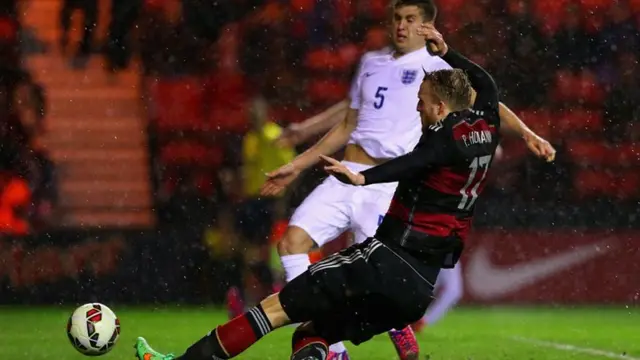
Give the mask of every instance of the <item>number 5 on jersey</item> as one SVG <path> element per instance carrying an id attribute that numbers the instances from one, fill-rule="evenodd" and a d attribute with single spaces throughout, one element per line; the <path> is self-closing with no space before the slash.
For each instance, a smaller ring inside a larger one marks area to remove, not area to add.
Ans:
<path id="1" fill-rule="evenodd" d="M 457 209 L 466 210 L 470 210 L 478 197 L 477 191 L 481 183 L 482 183 L 486 176 L 492 156 L 490 155 L 483 156 L 474 158 L 469 167 L 470 171 L 469 177 L 465 185 L 460 191 L 462 197 Z M 483 169 L 481 176 L 477 176 L 479 168 Z"/>
<path id="2" fill-rule="evenodd" d="M 376 109 L 380 109 L 382 108 L 384 104 L 385 98 L 384 92 L 388 90 L 388 88 L 386 87 L 378 87 L 378 88 L 375 95 L 376 100 L 374 103 L 374 108 Z"/>

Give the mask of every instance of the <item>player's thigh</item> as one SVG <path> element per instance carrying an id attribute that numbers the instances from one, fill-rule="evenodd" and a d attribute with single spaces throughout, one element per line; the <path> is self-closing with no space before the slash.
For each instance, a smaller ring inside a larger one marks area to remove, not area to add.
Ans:
<path id="1" fill-rule="evenodd" d="M 393 195 L 394 194 L 387 191 L 373 190 L 368 190 L 362 193 L 354 211 L 352 228 L 354 233 L 354 239 L 355 243 L 362 243 L 368 238 L 374 236 L 378 228 L 389 208 Z"/>
<path id="2" fill-rule="evenodd" d="M 343 232 L 350 227 L 351 219 L 350 220 L 351 208 L 350 202 L 352 193 L 349 191 L 354 187 L 343 184 L 331 177 L 329 177 L 311 192 L 295 211 L 288 225 L 297 227 L 305 231 L 309 236 L 318 246 L 322 246 L 327 242 L 337 237 Z"/>
<path id="3" fill-rule="evenodd" d="M 291 319 L 295 322 L 302 322 L 326 318 L 341 311 L 352 297 L 365 293 L 376 284 L 376 278 L 366 257 L 373 250 L 368 242 L 350 247 L 332 255 L 310 266 L 306 272 L 285 285 L 280 294 L 283 307 Z"/>
<path id="4" fill-rule="evenodd" d="M 416 264 L 409 264 L 376 239 L 369 239 L 363 243 L 354 245 L 311 266 L 305 273 L 286 285 L 280 294 L 284 310 L 293 322 L 313 321 L 321 335 L 332 341 L 349 340 L 355 343 L 363 342 L 378 334 L 393 328 L 400 328 L 417 320 L 423 315 L 431 301 L 433 286 L 437 272 L 427 276 L 429 281 L 424 280 L 424 275 L 416 271 Z"/>
<path id="5" fill-rule="evenodd" d="M 369 239 L 362 244 L 356 245 L 361 247 L 367 268 L 367 273 L 362 275 L 354 271 L 355 277 L 347 276 L 344 283 L 348 294 L 343 305 L 340 309 L 341 320 L 337 326 L 331 326 L 330 318 L 324 322 L 320 322 L 319 330 L 324 332 L 327 336 L 334 335 L 358 344 L 368 340 L 374 336 L 394 328 L 402 328 L 420 319 L 432 301 L 433 295 L 433 285 L 440 269 L 425 266 L 415 259 L 405 259 L 403 254 L 396 249 L 392 249 L 385 245 L 376 248 L 379 243 L 376 239 Z M 351 259 L 355 256 L 344 252 Z M 325 267 L 331 266 L 332 262 L 327 262 Z"/>

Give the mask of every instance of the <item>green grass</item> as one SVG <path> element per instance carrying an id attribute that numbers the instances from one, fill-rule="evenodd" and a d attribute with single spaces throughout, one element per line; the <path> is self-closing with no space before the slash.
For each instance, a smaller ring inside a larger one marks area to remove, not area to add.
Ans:
<path id="1" fill-rule="evenodd" d="M 547 308 L 459 308 L 452 312 L 440 323 L 422 332 L 419 337 L 424 360 L 496 360 L 607 359 L 601 355 L 591 355 L 562 350 L 516 341 L 514 336 L 601 350 L 640 359 L 640 308 L 609 308 L 596 308 L 553 309 Z M 112 352 L 101 358 L 105 360 L 134 359 L 132 346 L 137 336 L 145 336 L 151 345 L 162 351 L 179 353 L 217 324 L 225 322 L 225 313 L 216 308 L 122 308 L 112 306 L 121 320 L 122 333 L 118 344 Z M 0 307 L 0 359 L 12 360 L 29 359 L 79 360 L 85 358 L 72 348 L 66 337 L 65 325 L 72 308 L 4 307 Z M 292 327 L 287 327 L 271 334 L 238 358 L 262 360 L 273 359 L 288 360 Z M 386 336 L 378 336 L 369 342 L 357 347 L 348 344 L 353 360 L 396 359 L 392 346 Z"/>

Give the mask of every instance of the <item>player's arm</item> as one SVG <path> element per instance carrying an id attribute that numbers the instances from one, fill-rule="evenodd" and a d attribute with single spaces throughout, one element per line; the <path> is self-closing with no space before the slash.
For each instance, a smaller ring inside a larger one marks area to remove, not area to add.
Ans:
<path id="1" fill-rule="evenodd" d="M 309 137 L 327 131 L 336 125 L 345 118 L 347 112 L 349 107 L 350 101 L 349 99 L 345 99 L 335 104 L 321 113 L 301 123 L 303 135 Z"/>
<path id="2" fill-rule="evenodd" d="M 388 161 L 382 164 L 361 172 L 363 183 L 358 185 L 367 185 L 381 183 L 395 182 L 409 178 L 422 171 L 442 161 L 445 155 L 442 146 L 431 143 L 430 146 L 423 147 L 416 149 L 411 152 Z"/>
<path id="3" fill-rule="evenodd" d="M 349 92 L 348 99 L 333 106 L 330 110 L 335 111 L 334 116 L 343 115 L 339 122 L 320 140 L 313 146 L 295 159 L 291 164 L 296 168 L 302 170 L 306 169 L 317 163 L 320 155 L 329 155 L 334 153 L 345 145 L 349 139 L 350 135 L 357 126 L 358 112 L 361 105 L 361 76 L 366 57 L 362 58 L 351 84 Z"/>
<path id="4" fill-rule="evenodd" d="M 501 124 L 500 129 L 501 134 L 505 136 L 516 137 L 522 138 L 529 134 L 535 134 L 510 108 L 501 102 L 499 104 L 499 115 Z M 474 91 L 472 94 L 472 103 L 474 103 L 476 99 L 477 93 Z"/>
<path id="5" fill-rule="evenodd" d="M 525 141 L 528 148 L 537 156 L 543 158 L 549 162 L 554 160 L 556 151 L 552 145 L 546 140 L 538 135 L 533 131 L 511 110 L 505 105 L 499 102 L 500 135 L 520 138 Z M 472 103 L 474 103 L 477 95 L 474 91 L 472 95 Z"/>
<path id="6" fill-rule="evenodd" d="M 278 140 L 281 144 L 296 145 L 308 139 L 310 137 L 325 132 L 338 124 L 345 119 L 350 109 L 358 109 L 360 106 L 360 77 L 366 57 L 366 54 L 361 60 L 352 81 L 347 98 L 335 104 L 321 113 L 306 120 L 301 123 L 293 124 L 286 129 L 282 137 Z"/>
<path id="7" fill-rule="evenodd" d="M 277 140 L 278 144 L 293 146 L 302 143 L 313 136 L 327 131 L 344 119 L 349 106 L 350 100 L 346 99 L 339 102 L 322 112 L 302 122 L 289 125 L 283 132 L 283 133 Z"/>
<path id="8" fill-rule="evenodd" d="M 550 143 L 536 134 L 525 125 L 512 111 L 502 104 L 498 102 L 498 91 L 497 86 L 490 75 L 479 66 L 453 51 L 449 49 L 439 33 L 434 29 L 432 25 L 426 25 L 418 32 L 426 36 L 429 41 L 433 43 L 433 49 L 429 44 L 431 52 L 439 52 L 440 57 L 453 67 L 465 70 L 473 87 L 477 92 L 471 96 L 474 109 L 481 110 L 495 109 L 499 112 L 500 130 L 502 134 L 511 134 L 522 138 L 533 153 L 549 162 L 554 160 L 556 151 Z"/>
<path id="9" fill-rule="evenodd" d="M 356 127 L 358 115 L 358 110 L 349 108 L 347 111 L 342 121 L 336 125 L 322 138 L 313 146 L 298 156 L 290 164 L 299 170 L 304 170 L 312 166 L 318 162 L 320 155 L 329 155 L 334 153 L 344 146 L 347 142 L 351 134 Z"/>
<path id="10" fill-rule="evenodd" d="M 440 57 L 454 68 L 464 70 L 467 75 L 476 94 L 473 104 L 473 108 L 480 110 L 485 109 L 494 109 L 498 110 L 498 89 L 496 84 L 491 75 L 478 65 L 474 63 L 454 50 L 450 48 Z"/>
<path id="11" fill-rule="evenodd" d="M 515 113 L 506 106 L 501 104 L 499 113 L 501 121 L 501 134 L 507 136 L 524 138 L 526 136 L 530 134 L 535 136 L 535 134 Z"/>
<path id="12" fill-rule="evenodd" d="M 373 184 L 395 182 L 410 178 L 433 165 L 439 164 L 446 160 L 451 153 L 446 146 L 447 142 L 437 141 L 443 137 L 437 137 L 429 141 L 430 146 L 418 148 L 407 154 L 398 157 L 359 173 L 355 173 L 350 170 L 340 162 L 332 158 L 325 156 L 320 156 L 327 164 L 325 170 L 340 181 L 344 183 L 356 185 L 369 185 Z"/>
<path id="13" fill-rule="evenodd" d="M 499 130 L 502 135 L 520 138 L 524 140 L 528 147 L 535 155 L 544 159 L 549 162 L 554 160 L 556 151 L 552 145 L 546 140 L 535 133 L 511 110 L 505 105 L 499 102 L 498 114 L 499 112 L 500 125 Z M 477 100 L 477 94 L 475 91 L 472 95 L 472 103 L 475 104 Z"/>

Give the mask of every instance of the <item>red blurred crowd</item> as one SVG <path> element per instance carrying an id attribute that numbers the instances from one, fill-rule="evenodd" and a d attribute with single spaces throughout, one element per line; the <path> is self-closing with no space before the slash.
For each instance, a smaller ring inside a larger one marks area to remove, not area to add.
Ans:
<path id="1" fill-rule="evenodd" d="M 517 143 L 504 143 L 507 159 L 500 165 L 504 170 L 494 182 L 494 191 L 499 194 L 544 201 L 557 198 L 578 202 L 587 199 L 611 199 L 625 201 L 638 198 L 640 186 L 640 148 L 636 143 L 640 135 L 640 92 L 638 62 L 640 11 L 640 1 L 586 0 L 491 0 L 473 1 L 439 1 L 440 13 L 437 22 L 451 44 L 491 71 L 501 86 L 503 101 L 519 112 L 523 119 L 540 134 L 549 138 L 560 150 L 559 160 L 552 166 L 545 166 L 527 157 L 526 149 Z M 254 94 L 266 95 L 271 107 L 271 117 L 283 125 L 302 120 L 343 98 L 361 53 L 386 46 L 385 20 L 387 0 L 354 1 L 350 0 L 315 1 L 310 0 L 267 1 L 220 26 L 216 41 L 198 38 L 194 23 L 188 21 L 179 0 L 148 1 L 143 29 L 142 49 L 148 72 L 148 97 L 157 139 L 158 158 L 162 165 L 159 187 L 170 193 L 178 177 L 168 169 L 177 167 L 192 174 L 194 181 L 206 193 L 212 191 L 214 169 L 234 162 L 233 135 L 241 136 L 247 128 L 247 103 Z M 537 192 L 541 184 L 553 182 L 553 191 Z"/>
<path id="2" fill-rule="evenodd" d="M 269 102 L 269 117 L 282 126 L 301 121 L 344 98 L 359 58 L 364 52 L 387 46 L 386 23 L 388 0 L 223 0 L 212 2 L 169 0 L 117 1 L 112 11 L 114 35 L 106 47 L 130 53 L 132 49 L 120 34 L 136 21 L 137 46 L 145 75 L 145 100 L 147 105 L 158 204 L 169 204 L 181 196 L 175 207 L 184 209 L 185 192 L 197 199 L 195 214 L 207 204 L 233 201 L 238 168 L 242 161 L 240 147 L 243 135 L 250 129 L 248 104 L 258 95 Z M 586 212 L 584 203 L 613 208 L 638 202 L 640 185 L 640 124 L 640 72 L 638 63 L 640 44 L 640 0 L 450 0 L 437 2 L 440 10 L 437 23 L 451 45 L 489 69 L 500 85 L 503 102 L 515 109 L 532 128 L 552 141 L 559 151 L 557 161 L 549 166 L 529 157 L 521 143 L 503 143 L 506 157 L 499 165 L 489 193 L 504 200 L 503 212 L 485 211 L 500 220 L 533 202 L 542 209 L 556 208 L 569 204 Z M 36 90 L 26 73 L 19 73 L 19 28 L 14 8 L 8 6 L 0 12 L 0 41 L 2 72 L 3 133 L 16 132 L 17 124 L 29 130 L 26 151 L 11 151 L 5 143 L 0 154 L 34 154 L 36 127 L 17 114 L 15 90 L 21 82 Z M 9 158 L 0 169 L 32 186 L 36 180 L 50 190 L 49 170 L 35 180 L 13 168 Z M 558 211 L 560 219 L 570 219 L 575 210 Z M 14 141 L 22 137 L 16 134 L 5 137 Z"/>
<path id="3" fill-rule="evenodd" d="M 244 275 L 269 254 L 254 255 L 244 232 L 258 232 L 260 217 L 248 218 L 238 209 L 242 208 L 241 139 L 252 128 L 249 103 L 256 97 L 264 97 L 269 104 L 269 118 L 283 126 L 309 118 L 344 98 L 362 53 L 387 46 L 387 0 L 227 0 L 199 8 L 186 0 L 147 0 L 140 24 L 140 48 L 145 71 L 147 104 L 161 224 L 184 224 L 185 230 L 203 226 L 205 235 L 193 233 L 193 273 L 202 275 L 202 283 L 195 288 L 210 287 L 210 273 L 224 274 L 219 294 L 228 288 L 227 279 L 253 279 Z M 475 226 L 544 228 L 565 226 L 613 228 L 637 227 L 637 201 L 640 196 L 640 106 L 638 51 L 640 47 L 640 2 L 621 0 L 478 0 L 436 0 L 441 10 L 436 23 L 452 46 L 491 71 L 501 88 L 502 101 L 515 110 L 536 131 L 550 140 L 558 150 L 557 160 L 551 165 L 529 156 L 521 142 L 503 142 L 505 158 L 496 165 L 487 194 L 495 199 L 490 206 L 478 204 Z M 289 206 L 293 208 L 324 175 L 317 167 L 291 190 Z M 287 217 L 278 214 L 271 232 L 251 236 L 278 239 Z M 201 248 L 204 242 L 215 256 L 204 261 Z M 209 261 L 218 262 L 214 272 L 196 264 Z M 262 270 L 252 275 L 261 283 L 270 284 Z M 217 16 L 206 18 L 213 8 Z"/>

